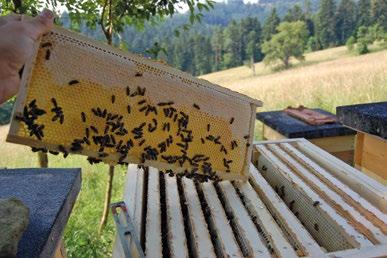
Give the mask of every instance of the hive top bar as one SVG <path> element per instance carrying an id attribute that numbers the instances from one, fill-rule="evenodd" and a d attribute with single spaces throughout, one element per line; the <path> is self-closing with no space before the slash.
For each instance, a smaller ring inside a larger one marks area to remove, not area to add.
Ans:
<path id="1" fill-rule="evenodd" d="M 380 102 L 378 103 L 372 103 L 353 105 L 345 106 L 341 106 L 337 107 L 337 115 L 340 121 L 345 125 L 359 131 L 375 135 L 387 140 L 387 102 Z"/>
<path id="2" fill-rule="evenodd" d="M 215 177 L 214 171 L 225 179 L 246 178 L 250 157 L 256 107 L 261 105 L 260 101 L 203 80 L 154 61 L 116 49 L 61 28 L 56 28 L 36 43 L 34 56 L 24 68 L 21 85 L 7 141 L 29 145 L 36 150 L 83 154 L 88 156 L 91 163 L 103 161 L 110 164 L 125 163 L 133 163 L 149 165 L 164 170 L 172 169 L 186 173 L 200 173 Z"/>
<path id="3" fill-rule="evenodd" d="M 312 139 L 317 138 L 338 136 L 351 135 L 355 134 L 356 132 L 348 128 L 337 122 L 335 123 L 319 125 L 310 125 L 287 114 L 283 111 L 271 111 L 267 112 L 260 112 L 256 114 L 257 119 L 261 121 L 265 124 L 277 131 L 288 138 L 301 138 Z M 333 115 L 328 112 L 321 109 L 312 109 L 326 115 Z"/>

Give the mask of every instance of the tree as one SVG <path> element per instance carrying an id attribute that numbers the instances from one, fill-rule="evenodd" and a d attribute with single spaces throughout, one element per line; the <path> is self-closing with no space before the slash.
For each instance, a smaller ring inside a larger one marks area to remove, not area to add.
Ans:
<path id="1" fill-rule="evenodd" d="M 255 74 L 255 65 L 256 57 L 259 56 L 260 52 L 258 48 L 259 40 L 257 37 L 256 33 L 255 31 L 251 31 L 248 35 L 248 41 L 246 47 L 246 54 L 248 58 L 247 64 L 249 64 L 247 66 L 252 69 L 253 73 L 254 76 Z"/>
<path id="2" fill-rule="evenodd" d="M 210 62 L 212 58 L 211 52 L 211 48 L 210 39 L 207 37 L 201 36 L 203 35 L 196 34 L 193 39 L 194 40 L 193 49 L 194 53 L 195 75 L 199 75 L 206 74 L 210 72 L 211 72 L 211 66 Z"/>
<path id="3" fill-rule="evenodd" d="M 213 55 L 213 70 L 217 71 L 221 69 L 223 64 L 224 41 L 223 36 L 223 31 L 220 27 L 216 27 L 213 34 L 211 38 L 211 43 Z"/>
<path id="4" fill-rule="evenodd" d="M 359 0 L 358 3 L 358 11 L 357 26 L 358 30 L 361 26 L 367 27 L 371 25 L 371 1 L 369 0 Z"/>
<path id="5" fill-rule="evenodd" d="M 371 13 L 372 17 L 372 22 L 381 26 L 386 33 L 387 31 L 387 1 L 385 0 L 373 0 L 372 3 Z"/>
<path id="6" fill-rule="evenodd" d="M 322 48 L 326 48 L 336 45 L 335 20 L 335 4 L 334 0 L 321 0 L 319 10 L 316 17 L 316 36 Z"/>
<path id="7" fill-rule="evenodd" d="M 225 47 L 224 62 L 227 68 L 232 67 L 242 65 L 243 61 L 242 56 L 243 47 L 242 46 L 242 34 L 240 26 L 234 19 L 227 27 L 225 30 L 225 37 L 224 39 L 225 43 Z"/>
<path id="8" fill-rule="evenodd" d="M 346 42 L 347 49 L 350 51 L 354 51 L 353 50 L 355 46 L 356 41 L 354 37 L 352 35 L 351 38 L 350 36 Z"/>
<path id="9" fill-rule="evenodd" d="M 290 9 L 288 11 L 284 17 L 283 21 L 291 22 L 300 21 L 305 21 L 305 15 L 301 7 L 297 4 Z"/>
<path id="10" fill-rule="evenodd" d="M 264 23 L 262 31 L 263 37 L 262 37 L 264 41 L 270 40 L 272 35 L 276 33 L 276 29 L 280 22 L 280 19 L 277 14 L 276 9 L 277 8 L 273 8 L 271 11 L 270 15 L 267 17 Z"/>
<path id="11" fill-rule="evenodd" d="M 358 28 L 357 35 L 357 41 L 356 48 L 359 55 L 365 54 L 369 52 L 368 45 L 372 43 L 373 42 L 372 38 L 371 38 L 367 27 L 363 26 L 362 26 Z"/>
<path id="12" fill-rule="evenodd" d="M 342 45 L 346 42 L 349 37 L 353 35 L 356 28 L 356 4 L 351 0 L 342 0 L 337 10 L 335 18 L 336 36 L 338 44 Z"/>
<path id="13" fill-rule="evenodd" d="M 287 69 L 290 65 L 290 57 L 294 57 L 299 60 L 304 60 L 304 54 L 307 36 L 307 31 L 305 22 L 299 21 L 296 22 L 283 22 L 277 27 L 278 33 L 273 35 L 271 40 L 263 43 L 262 49 L 265 56 L 264 61 L 266 64 L 270 64 L 274 63 L 279 59 Z"/>

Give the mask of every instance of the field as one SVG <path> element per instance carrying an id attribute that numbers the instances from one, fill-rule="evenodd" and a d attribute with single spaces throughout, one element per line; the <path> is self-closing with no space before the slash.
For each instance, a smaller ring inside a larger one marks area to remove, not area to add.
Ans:
<path id="1" fill-rule="evenodd" d="M 387 101 L 387 50 L 375 52 L 362 56 L 354 56 L 348 53 L 345 46 L 307 54 L 305 63 L 296 63 L 290 70 L 274 72 L 260 63 L 256 64 L 256 75 L 254 76 L 249 68 L 241 67 L 202 76 L 202 78 L 262 100 L 265 106 L 257 111 L 281 109 L 289 105 L 295 106 L 301 104 L 310 107 L 319 107 L 335 113 L 335 106 L 364 102 Z M 49 159 L 50 167 L 81 167 L 83 175 L 82 189 L 65 232 L 65 243 L 69 257 L 108 257 L 111 251 L 114 233 L 113 223 L 110 215 L 109 223 L 103 235 L 99 236 L 97 232 L 99 220 L 103 207 L 103 201 L 107 172 L 107 165 L 89 166 L 84 156 L 71 156 L 66 159 L 50 155 Z M 8 126 L 2 126 L 0 130 L 0 167 L 37 167 L 37 155 L 31 153 L 28 147 L 5 143 L 5 138 L 8 131 Z M 125 167 L 117 167 L 114 181 L 113 201 L 120 201 L 125 173 Z M 257 122 L 256 131 L 256 138 L 259 138 L 261 126 Z"/>
<path id="2" fill-rule="evenodd" d="M 301 104 L 308 107 L 319 107 L 331 112 L 335 113 L 336 106 L 370 102 L 387 101 L 387 50 L 378 51 L 362 56 L 355 56 L 349 53 L 344 46 L 307 54 L 305 63 L 297 63 L 290 69 L 283 71 L 273 72 L 261 63 L 255 64 L 256 75 L 252 76 L 252 70 L 246 67 L 240 67 L 202 76 L 202 78 L 240 92 L 263 101 L 263 107 L 257 111 L 279 110 L 290 106 L 297 106 Z M 256 138 L 260 139 L 260 126 L 257 122 L 256 131 Z"/>

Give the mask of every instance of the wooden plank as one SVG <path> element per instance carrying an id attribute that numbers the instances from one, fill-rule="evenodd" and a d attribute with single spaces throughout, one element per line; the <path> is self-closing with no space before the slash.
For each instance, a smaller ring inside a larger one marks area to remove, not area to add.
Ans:
<path id="1" fill-rule="evenodd" d="M 356 167 L 362 167 L 362 157 L 364 142 L 364 133 L 358 131 L 355 137 L 355 144 L 354 163 Z"/>
<path id="2" fill-rule="evenodd" d="M 356 169 L 341 161 L 329 154 L 307 141 L 300 138 L 298 144 L 297 142 L 297 147 L 304 153 L 315 160 L 320 166 L 328 170 L 331 174 L 350 187 L 356 192 L 360 194 L 364 198 L 370 202 L 381 210 L 385 213 L 387 213 L 387 188 L 382 184 L 373 179 Z"/>
<path id="3" fill-rule="evenodd" d="M 141 226 L 143 207 L 143 199 L 144 195 L 143 191 L 144 175 L 144 170 L 138 168 L 137 164 L 130 164 L 128 167 L 124 186 L 124 190 L 123 199 L 128 209 L 128 212 L 131 218 L 135 228 L 138 239 L 140 241 L 141 236 L 144 232 L 141 231 L 142 227 Z M 112 257 L 117 258 L 124 258 L 125 256 L 118 234 L 115 239 L 115 242 L 112 254 Z M 132 254 L 134 257 L 138 257 L 134 241 L 130 240 L 129 241 L 128 245 L 132 246 L 131 247 Z"/>
<path id="4" fill-rule="evenodd" d="M 53 256 L 53 258 L 66 258 L 68 257 L 67 254 L 64 244 L 63 239 L 61 239 Z"/>
<path id="5" fill-rule="evenodd" d="M 269 149 L 277 154 L 280 159 L 289 167 L 293 170 L 295 176 L 300 178 L 315 192 L 321 197 L 344 218 L 358 231 L 364 235 L 374 244 L 387 243 L 387 239 L 380 230 L 380 229 L 376 227 L 353 207 L 347 203 L 345 199 L 340 195 L 331 189 L 321 180 L 286 152 L 277 145 L 268 145 Z M 344 187 L 344 192 L 349 187 Z"/>
<path id="6" fill-rule="evenodd" d="M 332 153 L 332 155 L 343 161 L 348 164 L 352 166 L 353 166 L 354 162 L 353 163 L 354 151 L 352 150 L 348 150 L 350 151 L 346 151 L 336 152 Z"/>
<path id="7" fill-rule="evenodd" d="M 182 182 L 184 190 L 184 193 L 189 211 L 189 219 L 191 228 L 190 228 L 192 236 L 192 243 L 190 243 L 194 245 L 195 256 L 201 258 L 199 257 L 207 258 L 216 257 L 214 250 L 203 214 L 194 184 L 192 180 L 184 177 L 182 178 Z"/>
<path id="8" fill-rule="evenodd" d="M 223 257 L 243 257 L 235 238 L 224 210 L 220 201 L 217 196 L 217 194 L 213 184 L 208 182 L 201 185 L 205 198 L 210 210 L 210 215 L 213 226 L 217 236 L 217 240 L 219 243 L 219 252 L 222 253 Z"/>
<path id="9" fill-rule="evenodd" d="M 360 247 L 372 245 L 372 243 L 361 234 L 351 225 L 342 217 L 324 200 L 304 182 L 290 169 L 265 146 L 259 145 L 257 147 L 262 154 L 269 160 L 270 160 L 274 167 L 295 187 L 300 191 L 302 191 L 304 196 L 305 197 L 309 198 L 310 202 L 313 203 L 318 200 L 321 204 L 317 207 L 327 221 L 330 221 L 331 225 L 335 225 L 336 230 L 354 247 L 360 246 Z"/>
<path id="10" fill-rule="evenodd" d="M 295 241 L 302 251 L 304 256 L 318 257 L 324 255 L 324 252 L 316 241 L 312 237 L 308 231 L 302 226 L 300 222 L 295 216 L 288 208 L 281 198 L 277 194 L 260 173 L 254 165 L 250 165 L 250 176 L 252 185 L 257 192 L 260 197 L 268 206 L 272 214 L 276 214 L 277 219 L 283 226 L 290 235 L 291 239 Z"/>
<path id="11" fill-rule="evenodd" d="M 246 205 L 251 214 L 259 221 L 259 225 L 265 233 L 268 238 L 274 249 L 276 254 L 280 257 L 298 257 L 297 253 L 294 250 L 273 218 L 271 214 L 267 209 L 264 204 L 255 191 L 249 183 L 236 182 L 237 187 L 239 188 L 242 194 L 245 198 Z"/>
<path id="12" fill-rule="evenodd" d="M 275 130 L 273 129 L 269 126 L 265 124 L 263 124 L 263 139 L 266 140 L 277 140 L 286 139 L 287 137 L 281 134 Z"/>
<path id="13" fill-rule="evenodd" d="M 378 246 L 366 247 L 358 249 L 354 249 L 346 250 L 330 253 L 328 255 L 329 257 L 336 258 L 340 257 L 341 258 L 349 258 L 358 257 L 365 258 L 386 257 L 387 255 L 387 245 L 376 245 Z"/>
<path id="14" fill-rule="evenodd" d="M 154 168 L 150 167 L 149 169 L 148 190 L 147 212 L 146 217 L 146 234 L 145 253 L 147 257 L 157 258 L 158 257 L 162 258 L 162 250 L 161 227 L 161 222 L 160 199 L 159 174 L 158 170 Z"/>
<path id="15" fill-rule="evenodd" d="M 379 137 L 374 136 L 369 134 L 364 134 L 362 143 L 360 144 L 361 149 L 357 152 L 361 152 L 361 160 L 359 164 L 356 164 L 361 168 L 371 172 L 384 180 L 381 182 L 385 184 L 387 177 L 387 140 L 384 140 Z"/>
<path id="16" fill-rule="evenodd" d="M 249 252 L 249 256 L 254 257 L 271 257 L 270 253 L 262 240 L 258 231 L 238 196 L 232 184 L 228 181 L 224 181 L 219 183 L 221 189 L 225 199 L 226 205 L 226 209 L 233 214 L 234 221 L 236 223 L 240 233 L 240 237 L 243 238 L 244 242 L 248 247 Z"/>
<path id="17" fill-rule="evenodd" d="M 176 179 L 176 177 L 170 177 L 167 175 L 164 176 L 165 180 L 166 202 L 168 220 L 167 218 L 168 228 L 168 237 L 170 249 L 170 253 L 171 257 L 181 258 L 188 257 L 188 251 L 186 237 L 185 235 L 183 218 L 181 208 L 179 196 Z"/>
<path id="18" fill-rule="evenodd" d="M 279 144 L 287 151 L 292 154 L 292 156 L 306 167 L 316 176 L 326 184 L 333 190 L 343 198 L 347 203 L 351 205 L 355 208 L 364 216 L 376 225 L 381 228 L 382 231 L 386 233 L 387 231 L 386 225 L 387 221 L 387 215 L 382 212 L 368 201 L 361 196 L 328 172 L 327 170 L 320 166 L 314 161 L 305 155 L 293 146 L 287 143 L 282 143 L 284 144 Z"/>
<path id="19" fill-rule="evenodd" d="M 308 139 L 310 142 L 327 151 L 330 153 L 340 152 L 343 151 L 354 150 L 354 136 L 352 135 L 345 135 L 347 136 L 342 136 L 326 137 L 314 139 Z"/>

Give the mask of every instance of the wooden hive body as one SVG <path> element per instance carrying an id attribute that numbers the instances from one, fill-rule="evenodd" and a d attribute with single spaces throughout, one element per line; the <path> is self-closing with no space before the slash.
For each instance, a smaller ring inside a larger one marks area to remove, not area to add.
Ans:
<path id="1" fill-rule="evenodd" d="M 24 69 L 21 88 L 16 105 L 11 127 L 7 140 L 53 151 L 65 151 L 82 154 L 114 165 L 118 162 L 144 164 L 162 168 L 172 168 L 176 171 L 190 170 L 197 167 L 201 171 L 208 171 L 208 165 L 213 171 L 222 172 L 224 178 L 246 177 L 250 156 L 256 107 L 262 105 L 259 101 L 202 80 L 157 62 L 110 47 L 61 28 L 56 28 L 36 43 L 34 56 Z M 37 113 L 37 118 L 31 119 L 31 113 Z"/>
<path id="2" fill-rule="evenodd" d="M 294 139 L 272 142 L 263 142 L 253 145 L 256 149 L 250 169 L 248 182 L 228 181 L 199 183 L 185 177 L 179 178 L 162 173 L 153 168 L 139 168 L 135 165 L 129 166 L 124 198 L 131 216 L 134 220 L 147 257 L 304 257 L 382 257 L 387 255 L 387 242 L 386 187 L 377 182 L 303 139 Z M 112 257 L 122 257 L 121 243 L 117 241 Z"/>

